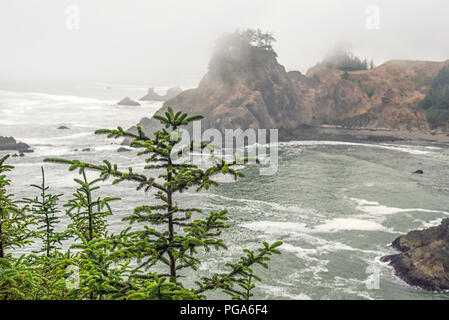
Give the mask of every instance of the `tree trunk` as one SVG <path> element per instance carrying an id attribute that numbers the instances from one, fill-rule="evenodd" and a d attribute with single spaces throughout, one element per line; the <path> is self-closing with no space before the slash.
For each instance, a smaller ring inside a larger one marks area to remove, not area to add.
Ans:
<path id="1" fill-rule="evenodd" d="M 176 277 L 177 279 L 176 270 L 176 262 L 175 258 L 172 253 L 168 252 L 168 253 L 170 260 L 170 282 L 175 283 L 176 283 Z M 168 218 L 169 238 L 169 244 L 171 244 L 173 240 L 174 236 L 173 214 L 170 214 Z M 168 212 L 172 211 L 173 206 L 172 199 L 172 194 L 171 187 L 169 184 L 168 189 L 167 196 Z M 171 182 L 172 178 L 172 174 L 168 171 L 167 178 L 168 182 Z M 172 169 L 171 165 L 172 165 L 171 159 L 169 158 L 167 171 Z"/>
<path id="2" fill-rule="evenodd" d="M 93 216 L 92 203 L 91 195 L 90 190 L 87 194 L 88 204 L 88 210 L 89 228 L 89 240 L 90 242 L 93 238 L 93 227 L 92 214 Z"/>

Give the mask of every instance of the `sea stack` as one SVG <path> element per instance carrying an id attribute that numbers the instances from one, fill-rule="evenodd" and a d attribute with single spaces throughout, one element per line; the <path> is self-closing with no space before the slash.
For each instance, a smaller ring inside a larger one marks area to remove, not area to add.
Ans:
<path id="1" fill-rule="evenodd" d="M 121 101 L 116 104 L 118 105 L 135 106 L 140 106 L 140 102 L 139 104 L 138 102 L 133 100 L 128 97 L 125 97 L 125 98 L 121 100 Z"/>
<path id="2" fill-rule="evenodd" d="M 173 87 L 173 88 L 168 89 L 165 95 L 163 96 L 160 95 L 155 92 L 154 88 L 149 88 L 147 94 L 139 100 L 142 101 L 165 101 L 173 98 L 183 92 L 182 88 L 177 87 Z"/>

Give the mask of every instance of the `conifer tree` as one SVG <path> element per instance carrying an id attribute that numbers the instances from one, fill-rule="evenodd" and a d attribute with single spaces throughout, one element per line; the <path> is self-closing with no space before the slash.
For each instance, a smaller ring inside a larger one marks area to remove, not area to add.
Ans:
<path id="1" fill-rule="evenodd" d="M 95 198 L 94 192 L 101 188 L 97 185 L 102 179 L 95 179 L 91 181 L 88 181 L 85 170 L 81 170 L 81 173 L 83 180 L 76 178 L 74 180 L 79 186 L 73 196 L 74 198 L 68 201 L 68 203 L 64 206 L 68 208 L 66 212 L 69 216 L 72 222 L 69 226 L 70 231 L 75 231 L 75 233 L 78 237 L 83 236 L 88 242 L 96 238 L 101 238 L 107 236 L 107 224 L 106 217 L 112 214 L 112 211 L 109 203 L 116 200 L 120 200 L 120 198 L 113 198 L 107 197 L 103 198 L 99 197 Z"/>
<path id="2" fill-rule="evenodd" d="M 36 218 L 38 226 L 38 234 L 43 241 L 43 246 L 39 252 L 44 252 L 49 257 L 52 251 L 57 249 L 62 240 L 67 239 L 67 234 L 63 232 L 55 232 L 56 224 L 60 223 L 60 219 L 58 216 L 59 211 L 58 208 L 58 202 L 62 194 L 55 195 L 48 192 L 49 188 L 46 184 L 44 168 L 41 166 L 42 177 L 42 181 L 41 185 L 30 185 L 39 190 L 40 194 L 33 199 L 25 198 L 24 200 L 31 206 L 31 210 Z"/>
<path id="3" fill-rule="evenodd" d="M 180 289 L 185 293 L 179 279 L 180 274 L 187 268 L 196 270 L 201 261 L 197 257 L 198 249 L 202 248 L 208 253 L 213 247 L 217 250 L 228 248 L 220 238 L 222 230 L 230 227 L 225 224 L 227 217 L 227 210 L 213 211 L 206 215 L 200 208 L 181 207 L 175 198 L 177 194 L 192 188 L 199 191 L 218 184 L 213 177 L 218 174 L 230 174 L 236 179 L 244 174 L 232 168 L 238 160 L 228 163 L 221 159 L 205 170 L 190 162 L 176 162 L 172 160 L 172 154 L 181 140 L 179 128 L 203 117 L 201 116 L 190 117 L 180 111 L 175 114 L 171 107 L 164 116 L 154 115 L 166 127 L 155 132 L 152 139 L 144 133 L 141 127 L 137 127 L 137 134 L 125 131 L 120 127 L 113 130 L 106 129 L 98 130 L 96 134 L 105 134 L 114 138 L 127 137 L 133 140 L 131 146 L 140 150 L 137 156 L 144 156 L 148 172 L 135 173 L 132 167 L 125 171 L 119 170 L 118 166 L 106 160 L 101 164 L 94 164 L 73 160 L 51 158 L 44 161 L 70 165 L 70 170 L 79 170 L 84 174 L 85 169 L 98 171 L 102 179 L 113 177 L 113 184 L 128 181 L 137 182 L 137 190 L 149 191 L 154 190 L 155 199 L 158 203 L 138 207 L 124 219 L 132 224 L 138 223 L 137 230 L 125 229 L 114 240 L 114 246 L 110 250 L 112 255 L 117 248 L 121 254 L 115 255 L 122 259 L 126 258 L 136 260 L 138 264 L 137 270 L 147 270 L 158 264 L 166 265 L 167 272 L 158 273 L 152 272 L 142 274 L 141 278 L 151 279 L 153 284 L 161 279 L 169 278 L 166 288 L 171 288 L 171 298 Z M 232 270 L 228 273 L 216 274 L 209 278 L 202 278 L 197 281 L 198 288 L 189 291 L 200 298 L 208 290 L 220 288 L 236 299 L 250 298 L 253 287 L 252 279 L 261 280 L 252 269 L 258 264 L 266 268 L 271 255 L 280 253 L 276 248 L 283 243 L 277 242 L 270 246 L 267 242 L 256 252 L 245 249 L 245 254 L 237 264 L 225 264 Z M 190 152 L 196 144 L 202 149 L 207 147 L 208 143 L 190 141 Z M 134 294 L 143 295 L 146 290 L 133 290 Z M 164 171 L 156 177 L 150 174 L 156 170 Z M 139 278 L 134 274 L 134 279 Z"/>
<path id="4" fill-rule="evenodd" d="M 7 178 L 6 173 L 12 170 L 14 166 L 4 164 L 9 157 L 9 155 L 0 158 L 0 258 L 4 258 L 6 255 L 8 250 L 15 247 L 21 247 L 31 242 L 30 237 L 34 234 L 29 229 L 30 224 L 34 223 L 33 217 L 27 216 L 23 209 L 19 208 L 17 202 L 12 199 L 13 194 L 8 194 L 7 189 L 11 181 Z"/>

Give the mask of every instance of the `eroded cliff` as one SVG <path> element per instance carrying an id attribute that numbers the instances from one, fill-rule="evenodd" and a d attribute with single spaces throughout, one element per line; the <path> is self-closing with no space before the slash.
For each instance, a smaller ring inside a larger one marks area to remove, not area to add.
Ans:
<path id="1" fill-rule="evenodd" d="M 175 111 L 182 110 L 191 114 L 201 114 L 205 116 L 202 128 L 215 128 L 223 132 L 226 129 L 269 128 L 278 128 L 280 140 L 300 139 L 304 129 L 324 125 L 334 125 L 349 128 L 428 130 L 429 126 L 424 112 L 418 105 L 424 99 L 432 81 L 440 70 L 449 62 L 401 61 L 390 61 L 374 69 L 348 72 L 327 68 L 319 65 L 312 68 L 304 75 L 297 71 L 287 72 L 283 66 L 278 63 L 276 55 L 270 47 L 254 45 L 236 37 L 229 36 L 218 44 L 209 64 L 209 70 L 195 89 L 187 90 L 167 101 L 158 112 L 163 114 L 170 105 Z M 148 132 L 160 127 L 156 120 L 145 118 L 138 123 Z"/>

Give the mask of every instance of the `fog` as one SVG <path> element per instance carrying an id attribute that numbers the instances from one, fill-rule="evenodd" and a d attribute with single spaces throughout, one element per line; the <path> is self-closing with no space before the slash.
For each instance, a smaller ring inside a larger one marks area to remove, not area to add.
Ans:
<path id="1" fill-rule="evenodd" d="M 362 58 L 373 59 L 377 65 L 391 59 L 449 60 L 449 42 L 447 36 L 449 29 L 449 2 L 445 0 L 416 1 L 404 0 L 385 1 L 375 0 L 312 0 L 304 1 L 282 0 L 178 0 L 129 0 L 125 1 L 97 0 L 1 0 L 0 5 L 0 89 L 7 89 L 50 92 L 60 88 L 83 85 L 108 85 L 165 86 L 170 85 L 195 86 L 207 70 L 207 66 L 214 42 L 222 33 L 250 27 L 257 28 L 273 32 L 278 41 L 273 45 L 278 54 L 278 60 L 289 70 L 299 70 L 304 73 L 324 57 L 339 43 L 349 44 L 355 54 Z"/>

